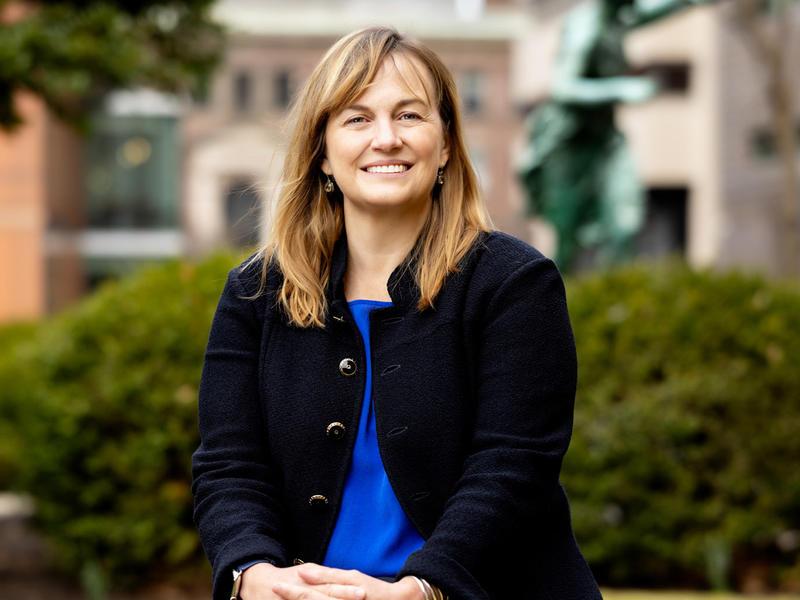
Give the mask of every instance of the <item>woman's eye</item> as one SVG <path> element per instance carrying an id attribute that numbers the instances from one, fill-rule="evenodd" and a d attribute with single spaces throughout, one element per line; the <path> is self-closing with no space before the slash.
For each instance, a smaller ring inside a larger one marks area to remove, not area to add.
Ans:
<path id="1" fill-rule="evenodd" d="M 363 121 L 364 117 L 358 116 L 357 117 L 353 117 L 347 120 L 346 123 L 347 124 L 359 122 L 359 121 L 357 120 L 362 119 Z"/>
<path id="2" fill-rule="evenodd" d="M 403 119 L 407 117 L 409 117 L 412 119 L 419 119 L 420 117 L 418 114 L 414 113 L 403 113 L 400 118 Z"/>

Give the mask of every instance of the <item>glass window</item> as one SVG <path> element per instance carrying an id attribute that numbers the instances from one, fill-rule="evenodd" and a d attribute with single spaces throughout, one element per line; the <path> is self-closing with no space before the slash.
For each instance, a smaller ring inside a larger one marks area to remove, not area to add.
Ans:
<path id="1" fill-rule="evenodd" d="M 481 112 L 483 108 L 484 84 L 484 76 L 482 72 L 475 70 L 470 70 L 463 73 L 461 79 L 461 92 L 464 111 L 467 115 L 476 114 Z"/>
<path id="2" fill-rule="evenodd" d="M 250 73 L 242 71 L 235 74 L 234 79 L 234 110 L 239 113 L 247 112 L 251 109 L 252 83 Z"/>
<path id="3" fill-rule="evenodd" d="M 658 93 L 684 94 L 688 92 L 691 77 L 690 66 L 686 63 L 661 63 L 653 62 L 630 70 L 630 75 L 648 76 L 654 79 L 658 85 Z"/>
<path id="4" fill-rule="evenodd" d="M 752 155 L 759 159 L 771 160 L 775 158 L 779 152 L 778 143 L 774 134 L 772 127 L 765 125 L 757 127 L 751 131 L 749 143 Z M 798 160 L 800 158 L 800 120 L 795 123 L 795 142 Z"/>
<path id="5" fill-rule="evenodd" d="M 291 101 L 294 92 L 292 75 L 289 69 L 284 68 L 275 73 L 273 79 L 273 105 L 278 108 L 284 109 L 288 107 Z"/>
<path id="6" fill-rule="evenodd" d="M 197 81 L 190 91 L 191 99 L 195 106 L 202 108 L 208 106 L 210 99 L 212 83 L 208 77 L 204 77 Z"/>
<path id="7" fill-rule="evenodd" d="M 686 250 L 686 237 L 687 215 L 688 189 L 684 187 L 666 188 L 649 188 L 646 193 L 646 212 L 645 221 L 642 228 L 637 235 L 634 244 L 637 254 L 641 256 L 654 257 L 662 257 L 670 255 L 684 255 Z"/>
<path id="8" fill-rule="evenodd" d="M 92 117 L 92 128 L 86 143 L 86 167 L 85 182 L 88 199 L 88 221 L 91 228 L 172 228 L 178 225 L 179 158 L 176 117 L 142 115 L 116 116 L 103 113 Z"/>
<path id="9" fill-rule="evenodd" d="M 775 156 L 776 152 L 774 136 L 770 130 L 765 127 L 755 130 L 751 135 L 751 146 L 753 154 L 759 158 L 771 158 Z"/>

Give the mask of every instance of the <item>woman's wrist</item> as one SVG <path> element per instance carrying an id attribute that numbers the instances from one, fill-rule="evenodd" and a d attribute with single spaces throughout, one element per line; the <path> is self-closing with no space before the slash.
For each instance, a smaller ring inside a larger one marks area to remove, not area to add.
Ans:
<path id="1" fill-rule="evenodd" d="M 419 584 L 423 592 L 425 600 L 448 600 L 447 596 L 437 587 L 431 584 L 426 580 L 419 577 L 415 577 Z"/>
<path id="2" fill-rule="evenodd" d="M 423 589 L 420 585 L 415 577 L 411 576 L 405 576 L 394 584 L 402 590 L 402 597 L 406 600 L 425 600 L 425 597 Z"/>
<path id="3" fill-rule="evenodd" d="M 278 569 L 280 568 L 268 561 L 261 561 L 255 563 L 240 571 L 239 580 L 239 586 L 236 591 L 240 593 L 241 589 L 244 585 L 246 577 L 249 581 L 251 574 L 259 572 L 267 572 Z"/>

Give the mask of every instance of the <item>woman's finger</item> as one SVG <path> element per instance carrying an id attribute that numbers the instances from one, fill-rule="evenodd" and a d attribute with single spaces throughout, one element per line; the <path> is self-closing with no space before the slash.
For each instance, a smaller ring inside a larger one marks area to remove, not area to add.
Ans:
<path id="1" fill-rule="evenodd" d="M 346 570 L 333 568 L 320 565 L 301 565 L 297 572 L 302 579 L 310 583 L 332 583 L 350 585 L 357 585 L 363 581 L 364 575 L 356 570 Z"/>
<path id="2" fill-rule="evenodd" d="M 282 582 L 277 582 L 272 585 L 273 593 L 286 600 L 327 600 L 326 596 L 310 588 Z"/>
<path id="3" fill-rule="evenodd" d="M 314 585 L 313 589 L 322 593 L 327 597 L 335 598 L 343 600 L 364 600 L 366 596 L 365 590 L 360 587 L 352 585 L 334 584 L 327 583 L 325 584 Z"/>
<path id="4" fill-rule="evenodd" d="M 286 600 L 329 600 L 332 598 L 339 600 L 364 600 L 366 596 L 365 591 L 361 588 L 354 586 L 335 584 L 324 584 L 311 588 L 282 582 L 278 582 L 272 585 L 272 592 Z"/>

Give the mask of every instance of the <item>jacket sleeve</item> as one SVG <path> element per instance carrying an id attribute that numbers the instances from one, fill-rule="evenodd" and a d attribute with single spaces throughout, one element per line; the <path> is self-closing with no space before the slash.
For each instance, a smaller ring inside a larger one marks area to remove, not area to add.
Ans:
<path id="1" fill-rule="evenodd" d="M 487 565 L 517 549 L 530 548 L 537 529 L 546 523 L 550 502 L 559 488 L 559 470 L 571 436 L 577 373 L 577 360 L 562 279 L 553 261 L 540 256 L 525 262 L 504 279 L 489 300 L 479 331 L 476 382 L 477 405 L 474 426 L 463 471 L 430 537 L 420 549 L 410 555 L 396 578 L 411 574 L 426 578 L 454 600 L 488 600 L 491 596 L 484 578 L 521 577 L 520 573 L 487 572 Z"/>
<path id="2" fill-rule="evenodd" d="M 194 501 L 193 517 L 205 552 L 213 568 L 213 600 L 228 600 L 232 584 L 232 568 L 253 559 L 263 559 L 283 567 L 287 562 L 286 551 L 282 543 L 282 511 L 275 473 L 268 456 L 265 427 L 260 406 L 258 369 L 262 327 L 251 301 L 240 299 L 245 294 L 237 277 L 238 267 L 230 271 L 213 318 L 204 360 L 199 391 L 199 420 L 200 444 L 192 457 L 192 489 Z"/>

